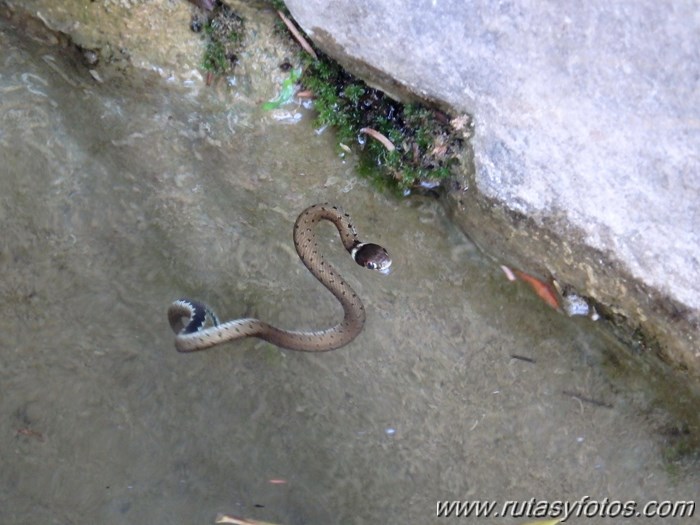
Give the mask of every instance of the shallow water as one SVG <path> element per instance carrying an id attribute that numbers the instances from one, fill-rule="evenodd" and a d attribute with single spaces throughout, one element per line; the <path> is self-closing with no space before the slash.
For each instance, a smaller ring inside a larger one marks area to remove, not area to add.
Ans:
<path id="1" fill-rule="evenodd" d="M 330 133 L 314 134 L 311 114 L 303 110 L 298 125 L 276 120 L 245 97 L 210 90 L 190 91 L 152 79 L 97 83 L 61 49 L 16 36 L 7 25 L 0 25 L 0 118 L 2 265 L 0 320 L 0 523 L 212 523 L 219 512 L 287 524 L 434 522 L 437 500 L 580 500 L 688 500 L 697 497 L 700 479 L 689 463 L 664 461 L 676 435 L 684 433 L 682 413 L 696 400 L 679 396 L 670 407 L 656 384 L 667 379 L 629 366 L 642 366 L 631 352 L 588 320 L 569 320 L 547 309 L 521 284 L 512 284 L 450 225 L 437 202 L 417 197 L 400 201 L 378 194 L 354 174 L 352 159 L 338 158 Z M 360 271 L 344 254 L 330 227 L 323 234 L 330 256 L 364 299 L 369 318 L 364 331 L 349 347 L 318 355 L 283 351 L 255 339 L 192 355 L 177 354 L 165 315 L 169 302 L 183 295 L 207 301 L 225 319 L 252 314 L 288 328 L 325 327 L 337 319 L 341 310 L 295 257 L 290 232 L 297 213 L 319 200 L 337 202 L 352 214 L 362 238 L 388 247 L 396 269 L 387 277 Z M 611 519 L 594 518 L 585 523 L 613 523 Z M 624 523 L 648 523 L 648 518 L 632 518 Z"/>

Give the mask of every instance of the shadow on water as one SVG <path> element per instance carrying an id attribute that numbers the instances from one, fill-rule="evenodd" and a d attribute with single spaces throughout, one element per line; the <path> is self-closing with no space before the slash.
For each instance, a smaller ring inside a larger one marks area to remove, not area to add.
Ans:
<path id="1" fill-rule="evenodd" d="M 0 521 L 63 523 L 211 523 L 219 511 L 287 524 L 429 522 L 438 500 L 603 499 L 630 501 L 695 499 L 700 479 L 690 454 L 697 435 L 697 399 L 673 382 L 673 376 L 644 361 L 590 322 L 565 319 L 538 302 L 523 286 L 512 284 L 451 226 L 436 201 L 415 198 L 399 201 L 374 193 L 354 175 L 353 163 L 336 157 L 330 135 L 313 133 L 308 112 L 296 126 L 273 120 L 253 103 L 167 86 L 153 79 L 112 80 L 100 86 L 59 49 L 19 36 L 3 21 L 0 26 L 0 149 L 2 153 L 0 357 Z M 322 234 L 330 256 L 364 299 L 369 318 L 363 334 L 347 348 L 317 355 L 281 351 L 259 340 L 243 341 L 196 355 L 177 355 L 164 313 L 170 301 L 185 294 L 212 304 L 223 319 L 253 314 L 288 328 L 324 327 L 338 318 L 341 310 L 296 260 L 290 232 L 296 215 L 310 203 L 329 200 L 350 211 L 363 238 L 389 247 L 397 269 L 389 276 L 359 274 L 328 227 Z"/>

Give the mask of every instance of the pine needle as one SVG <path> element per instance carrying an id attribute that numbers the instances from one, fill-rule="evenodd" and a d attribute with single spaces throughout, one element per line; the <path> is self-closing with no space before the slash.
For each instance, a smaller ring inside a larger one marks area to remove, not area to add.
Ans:
<path id="1" fill-rule="evenodd" d="M 291 20 L 287 17 L 282 12 L 278 10 L 277 12 L 280 17 L 294 37 L 299 43 L 304 50 L 308 53 L 316 60 L 318 60 L 318 57 L 313 49 L 306 39 L 304 38 Z"/>

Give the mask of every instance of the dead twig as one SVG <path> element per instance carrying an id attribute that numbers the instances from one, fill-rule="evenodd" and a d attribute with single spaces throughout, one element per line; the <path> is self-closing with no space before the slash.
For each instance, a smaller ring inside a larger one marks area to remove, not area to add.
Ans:
<path id="1" fill-rule="evenodd" d="M 316 60 L 318 60 L 318 57 L 312 47 L 302 35 L 291 20 L 287 17 L 279 9 L 277 12 L 281 19 L 285 24 L 294 37 L 299 43 L 304 50 L 308 53 Z"/>
<path id="2" fill-rule="evenodd" d="M 33 438 L 41 442 L 46 441 L 42 433 L 27 427 L 23 427 L 25 428 L 20 428 L 16 430 L 16 436 L 24 436 L 29 438 Z"/>
<path id="3" fill-rule="evenodd" d="M 535 364 L 536 360 L 532 358 L 526 356 L 515 354 L 511 354 L 510 357 L 517 360 L 523 361 L 528 363 Z"/>
<path id="4" fill-rule="evenodd" d="M 371 128 L 366 127 L 361 129 L 360 128 L 360 132 L 368 135 L 380 142 L 388 151 L 393 151 L 396 149 L 393 143 L 385 136 L 379 132 Z"/>

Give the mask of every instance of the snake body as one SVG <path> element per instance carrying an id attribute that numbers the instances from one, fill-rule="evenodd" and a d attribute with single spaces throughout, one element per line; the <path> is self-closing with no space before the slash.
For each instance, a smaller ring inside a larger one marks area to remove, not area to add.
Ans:
<path id="1" fill-rule="evenodd" d="M 386 273 L 390 270 L 391 260 L 386 250 L 379 245 L 360 242 L 349 215 L 336 206 L 326 203 L 311 206 L 303 211 L 295 221 L 293 238 L 297 253 L 306 267 L 340 302 L 344 311 L 343 321 L 330 328 L 316 331 L 292 331 L 281 329 L 255 318 L 236 319 L 220 324 L 214 312 L 202 303 L 187 299 L 180 299 L 172 303 L 168 310 L 169 323 L 176 334 L 175 343 L 176 349 L 181 352 L 189 352 L 207 349 L 213 346 L 247 337 L 258 337 L 280 347 L 298 351 L 318 352 L 337 349 L 351 342 L 361 331 L 365 322 L 365 310 L 361 300 L 352 288 L 319 251 L 315 229 L 320 221 L 327 220 L 334 224 L 338 231 L 343 245 L 356 263 L 366 268 Z M 208 317 L 213 326 L 203 328 Z"/>

